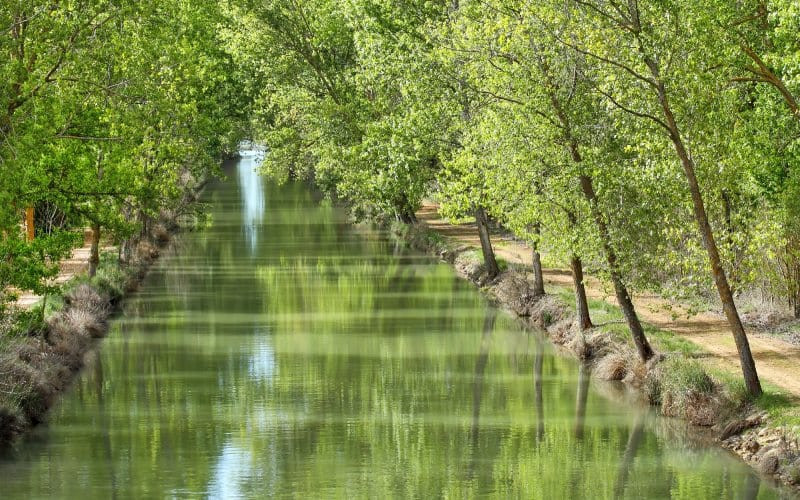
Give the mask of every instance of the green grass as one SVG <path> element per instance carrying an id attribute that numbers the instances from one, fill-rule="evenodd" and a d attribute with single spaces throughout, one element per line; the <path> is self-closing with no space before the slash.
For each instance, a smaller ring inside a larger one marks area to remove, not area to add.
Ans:
<path id="1" fill-rule="evenodd" d="M 796 438 L 800 438 L 800 400 L 791 394 L 768 382 L 762 381 L 763 394 L 757 398 L 753 398 L 748 395 L 743 381 L 740 375 L 719 369 L 708 370 L 715 379 L 721 384 L 729 399 L 738 406 L 752 405 L 755 409 L 767 412 L 770 427 L 785 427 L 788 432 L 792 432 Z"/>
<path id="2" fill-rule="evenodd" d="M 616 305 L 597 299 L 589 299 L 590 315 L 594 324 L 602 330 L 607 332 L 617 339 L 633 346 L 629 331 L 620 308 Z M 702 348 L 681 336 L 669 331 L 661 329 L 646 323 L 642 323 L 646 334 L 654 349 L 664 353 L 680 353 L 687 356 L 698 356 L 705 352 Z M 551 291 L 562 302 L 568 307 L 571 312 L 575 313 L 575 298 L 572 289 L 561 287 Z"/>

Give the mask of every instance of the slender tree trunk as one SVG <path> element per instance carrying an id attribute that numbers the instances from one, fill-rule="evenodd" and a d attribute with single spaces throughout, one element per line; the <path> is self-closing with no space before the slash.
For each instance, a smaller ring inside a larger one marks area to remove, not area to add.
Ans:
<path id="1" fill-rule="evenodd" d="M 492 247 L 489 230 L 488 218 L 483 207 L 478 206 L 475 210 L 475 215 L 484 261 L 489 278 L 493 279 L 499 275 L 500 270 Z"/>
<path id="2" fill-rule="evenodd" d="M 417 222 L 417 218 L 415 213 L 411 206 L 405 193 L 401 193 L 400 197 L 395 203 L 395 211 L 399 216 L 401 221 L 407 224 L 412 224 Z"/>
<path id="3" fill-rule="evenodd" d="M 541 262 L 541 256 L 538 250 L 539 246 L 538 238 L 541 233 L 541 226 L 537 223 L 534 227 L 534 231 L 536 235 L 536 239 L 532 245 L 532 265 L 534 281 L 533 286 L 533 295 L 537 297 L 545 295 L 543 274 Z"/>
<path id="4" fill-rule="evenodd" d="M 25 211 L 26 221 L 26 238 L 28 242 L 32 242 L 35 237 L 35 214 L 33 206 L 28 206 Z"/>
<path id="5" fill-rule="evenodd" d="M 120 262 L 126 264 L 130 264 L 132 260 L 133 254 L 133 236 L 125 239 L 122 243 L 120 247 Z"/>
<path id="6" fill-rule="evenodd" d="M 91 226 L 92 233 L 91 238 L 91 243 L 88 273 L 89 277 L 95 277 L 99 263 L 99 248 L 101 233 L 100 225 L 96 223 Z"/>
<path id="7" fill-rule="evenodd" d="M 756 397 L 762 394 L 762 390 L 747 336 L 736 307 L 729 282 L 723 267 L 715 239 L 708 218 L 695 170 L 695 165 L 684 144 L 667 96 L 665 87 L 660 78 L 657 64 L 650 58 L 645 59 L 657 85 L 659 101 L 669 130 L 670 139 L 681 162 L 690 190 L 695 218 L 708 256 L 713 278 L 728 322 L 736 344 L 746 387 L 749 394 Z"/>
<path id="8" fill-rule="evenodd" d="M 591 177 L 581 174 L 580 179 L 581 187 L 585 197 L 589 203 L 593 217 L 598 228 L 607 262 L 609 267 L 610 277 L 615 290 L 617 301 L 622 310 L 641 361 L 648 361 L 654 353 L 647 339 L 627 289 L 622 279 L 618 264 L 618 258 L 611 244 L 610 233 L 600 211 L 596 194 Z M 580 158 L 575 151 L 574 157 Z"/>
<path id="9" fill-rule="evenodd" d="M 399 210 L 397 212 L 399 220 L 405 224 L 413 224 L 417 222 L 416 214 L 407 210 Z"/>
<path id="10" fill-rule="evenodd" d="M 593 327 L 590 317 L 584 282 L 582 263 L 579 257 L 573 254 L 570 260 L 570 265 L 572 273 L 574 288 L 576 299 L 576 305 L 578 326 L 581 331 L 589 329 Z"/>
<path id="11" fill-rule="evenodd" d="M 723 210 L 723 215 L 725 223 L 725 233 L 723 239 L 724 244 L 728 246 L 734 257 L 736 260 L 737 249 L 735 248 L 734 237 L 734 227 L 732 217 L 732 206 L 730 196 L 727 190 L 723 189 L 721 193 L 722 206 Z M 734 295 L 737 293 L 736 284 L 738 281 L 737 270 L 735 264 L 730 270 L 730 279 L 732 292 Z"/>

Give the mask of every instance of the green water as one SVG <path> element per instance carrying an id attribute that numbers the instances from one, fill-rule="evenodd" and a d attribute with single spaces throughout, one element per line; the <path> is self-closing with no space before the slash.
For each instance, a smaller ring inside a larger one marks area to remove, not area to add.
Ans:
<path id="1" fill-rule="evenodd" d="M 152 498 L 349 497 L 458 498 L 487 496 L 505 498 L 774 498 L 778 493 L 726 453 L 688 438 L 681 422 L 659 418 L 619 394 L 618 387 L 591 381 L 572 359 L 562 357 L 535 334 L 522 330 L 509 316 L 489 306 L 473 286 L 455 277 L 448 265 L 395 246 L 381 231 L 348 225 L 343 211 L 319 200 L 300 183 L 277 187 L 254 174 L 252 157 L 227 166 L 229 181 L 213 184 L 205 195 L 213 221 L 209 230 L 180 236 L 172 251 L 157 263 L 138 294 L 131 298 L 82 376 L 53 412 L 50 421 L 0 461 L 0 498 Z"/>

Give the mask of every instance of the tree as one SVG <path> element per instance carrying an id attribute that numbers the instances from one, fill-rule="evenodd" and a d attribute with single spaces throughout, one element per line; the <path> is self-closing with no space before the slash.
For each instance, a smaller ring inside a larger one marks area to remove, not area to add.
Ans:
<path id="1" fill-rule="evenodd" d="M 740 362 L 748 392 L 755 397 L 762 392 L 746 333 L 736 307 L 731 289 L 709 219 L 688 136 L 684 132 L 686 127 L 685 104 L 696 104 L 704 91 L 714 93 L 716 75 L 703 74 L 697 66 L 700 49 L 707 51 L 714 48 L 693 43 L 691 28 L 709 21 L 702 11 L 708 7 L 697 5 L 657 5 L 651 2 L 605 3 L 581 0 L 577 2 L 573 14 L 577 21 L 570 22 L 570 37 L 558 36 L 561 43 L 602 63 L 612 73 L 596 88 L 617 108 L 652 124 L 669 140 L 682 167 L 688 185 L 695 220 L 707 253 L 712 276 L 739 352 Z M 693 86 L 697 80 L 708 86 L 700 89 Z M 688 82 L 682 88 L 679 82 Z M 683 96 L 679 102 L 675 95 Z M 676 107 L 676 101 L 684 105 Z"/>

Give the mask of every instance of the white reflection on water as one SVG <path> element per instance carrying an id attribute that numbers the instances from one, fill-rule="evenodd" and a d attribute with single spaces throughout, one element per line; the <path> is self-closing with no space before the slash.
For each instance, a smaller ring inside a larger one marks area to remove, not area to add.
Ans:
<path id="1" fill-rule="evenodd" d="M 248 374 L 251 379 L 257 380 L 270 381 L 273 377 L 276 371 L 275 354 L 274 349 L 269 341 L 268 332 L 257 332 L 256 343 L 253 347 L 253 353 L 248 362 Z"/>
<path id="2" fill-rule="evenodd" d="M 241 158 L 237 170 L 240 189 L 242 194 L 243 216 L 243 227 L 251 252 L 255 250 L 258 239 L 258 232 L 263 219 L 265 208 L 265 196 L 261 177 L 257 170 L 263 159 L 263 152 L 254 150 L 240 151 Z"/>
<path id="3" fill-rule="evenodd" d="M 225 499 L 244 498 L 244 493 L 241 488 L 243 480 L 251 478 L 255 472 L 253 465 L 253 453 L 229 442 L 224 447 L 214 467 L 208 490 L 208 498 Z"/>

